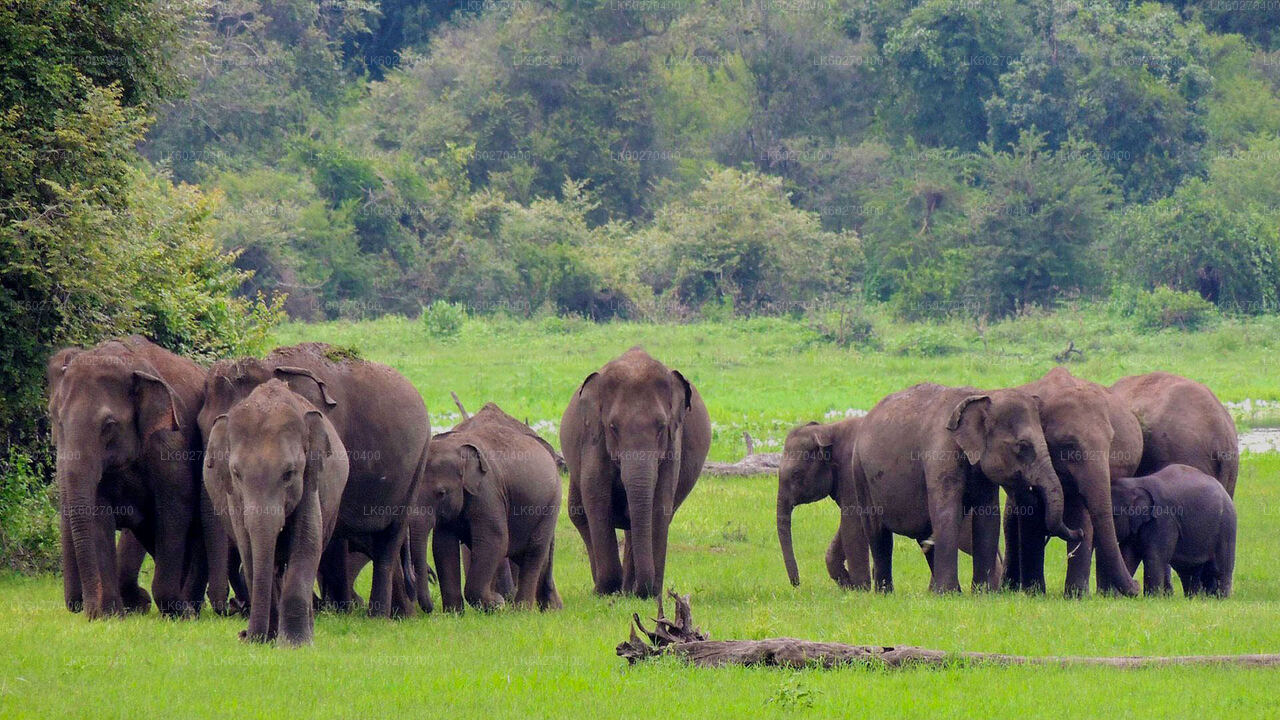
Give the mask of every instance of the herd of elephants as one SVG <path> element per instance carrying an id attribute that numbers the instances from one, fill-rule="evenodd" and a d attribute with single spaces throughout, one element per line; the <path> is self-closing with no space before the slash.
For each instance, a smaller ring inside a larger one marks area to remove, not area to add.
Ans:
<path id="1" fill-rule="evenodd" d="M 558 453 L 532 429 L 491 403 L 447 432 L 432 435 L 427 409 L 417 390 L 397 371 L 319 342 L 279 348 L 265 357 L 220 361 L 207 368 L 138 336 L 53 353 L 48 365 L 49 399 L 60 503 L 64 597 L 68 608 L 93 618 L 157 608 L 167 616 L 195 616 L 207 598 L 216 613 L 249 615 L 243 639 L 295 645 L 312 641 L 316 608 L 348 610 L 365 603 L 370 616 L 400 616 L 433 609 L 429 578 L 437 579 L 443 609 L 562 606 L 553 577 L 554 536 L 562 502 Z M 973 555 L 973 589 L 1044 591 L 1045 545 L 1054 535 L 1068 542 L 1067 594 L 1088 593 L 1095 548 L 1099 591 L 1135 596 L 1140 563 L 1146 593 L 1169 592 L 1174 569 L 1186 593 L 1230 594 L 1237 523 L 1232 499 L 1238 471 L 1236 430 L 1231 416 L 1207 386 L 1162 372 L 1127 377 L 1107 388 L 1059 369 L 1017 388 L 985 390 L 922 383 L 887 396 L 863 417 L 797 427 L 787 437 L 779 473 L 776 526 L 788 577 L 799 584 L 791 529 L 794 506 L 829 498 L 840 506 L 840 526 L 826 553 L 828 573 L 842 587 L 891 591 L 893 535 L 918 540 L 931 570 L 932 591 L 959 591 L 958 552 Z M 587 549 L 595 592 L 655 596 L 663 587 L 670 522 L 698 479 L 711 442 L 709 411 L 692 383 L 639 348 L 632 348 L 586 377 L 571 394 L 560 425 L 562 459 L 569 472 L 568 512 Z M 372 561 L 369 598 L 356 595 L 353 579 Z M 146 553 L 155 561 L 150 594 L 137 584 Z"/>

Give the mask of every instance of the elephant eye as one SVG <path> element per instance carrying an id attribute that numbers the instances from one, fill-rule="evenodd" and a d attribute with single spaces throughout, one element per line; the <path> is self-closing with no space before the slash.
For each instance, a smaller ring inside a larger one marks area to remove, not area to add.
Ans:
<path id="1" fill-rule="evenodd" d="M 1025 462 L 1028 462 L 1034 458 L 1035 452 L 1033 445 L 1029 441 L 1023 440 L 1019 440 L 1016 446 L 1016 452 L 1019 459 Z"/>

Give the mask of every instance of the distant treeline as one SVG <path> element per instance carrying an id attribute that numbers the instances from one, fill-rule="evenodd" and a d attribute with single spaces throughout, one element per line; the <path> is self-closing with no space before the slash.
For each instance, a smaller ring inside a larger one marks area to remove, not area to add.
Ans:
<path id="1" fill-rule="evenodd" d="M 436 300 L 490 308 L 643 318 L 698 313 L 709 303 L 740 313 L 779 312 L 829 295 L 889 301 L 910 317 L 948 307 L 962 313 L 996 316 L 1082 294 L 1107 294 L 1119 285 L 1192 292 L 1232 310 L 1271 311 L 1280 304 L 1280 50 L 1280 3 L 961 0 L 670 2 L 315 0 L 214 0 L 175 59 L 190 91 L 162 108 L 143 151 L 153 163 L 217 196 L 210 228 L 241 269 L 255 271 L 241 293 L 287 298 L 285 309 L 299 319 L 411 313 Z"/>

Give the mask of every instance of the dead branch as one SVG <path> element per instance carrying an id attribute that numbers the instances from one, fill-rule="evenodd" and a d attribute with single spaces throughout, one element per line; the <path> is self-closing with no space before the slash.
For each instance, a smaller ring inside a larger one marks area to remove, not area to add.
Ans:
<path id="1" fill-rule="evenodd" d="M 746 447 L 746 455 L 750 456 L 754 454 L 754 441 L 746 430 L 743 433 L 744 440 Z"/>
<path id="2" fill-rule="evenodd" d="M 740 476 L 770 474 L 775 474 L 780 466 L 781 453 L 753 453 L 734 463 L 708 462 L 704 464 L 703 473 L 710 475 L 729 476 Z"/>
<path id="3" fill-rule="evenodd" d="M 470 414 L 466 410 L 455 391 L 451 391 L 450 394 L 461 414 L 464 421 L 470 418 Z"/>
<path id="4" fill-rule="evenodd" d="M 667 591 L 676 604 L 676 617 L 672 621 L 665 617 L 660 597 L 653 631 L 645 628 L 638 615 L 634 615 L 629 639 L 617 646 L 616 653 L 631 664 L 662 655 L 676 656 L 696 666 L 719 667 L 728 665 L 785 667 L 795 669 L 855 666 L 881 668 L 920 667 L 948 667 L 973 665 L 1098 666 L 1121 668 L 1160 667 L 1178 665 L 1229 665 L 1249 667 L 1280 667 L 1280 654 L 1092 657 L 1088 656 L 1048 656 L 1036 657 L 976 652 L 948 652 L 909 646 L 853 645 L 786 638 L 714 641 L 692 623 L 689 596 Z"/>

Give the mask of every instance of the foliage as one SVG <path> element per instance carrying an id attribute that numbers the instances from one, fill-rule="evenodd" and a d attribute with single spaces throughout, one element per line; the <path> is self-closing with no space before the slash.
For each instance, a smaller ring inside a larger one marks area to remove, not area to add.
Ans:
<path id="1" fill-rule="evenodd" d="M 5 569 L 21 572 L 52 572 L 57 570 L 59 553 L 59 521 L 54 487 L 46 481 L 52 471 L 29 450 L 13 445 L 5 447 L 7 455 L 0 463 L 4 471 L 0 476 L 0 562 Z"/>
<path id="2" fill-rule="evenodd" d="M 440 339 L 451 339 L 456 337 L 461 331 L 467 317 L 465 308 L 442 300 L 438 300 L 423 309 L 421 319 L 428 336 Z"/>
<path id="3" fill-rule="evenodd" d="M 645 249 L 643 275 L 658 293 L 671 293 L 687 306 L 699 306 L 709 301 L 725 301 L 741 314 L 764 311 L 787 312 L 807 301 L 835 293 L 848 292 L 861 270 L 861 248 L 855 234 L 824 232 L 816 216 L 792 207 L 780 180 L 756 173 L 722 168 L 709 173 L 702 185 L 685 199 L 674 201 L 657 211 L 653 225 L 637 234 L 633 241 Z"/>
<path id="4" fill-rule="evenodd" d="M 1141 327 L 1148 329 L 1160 329 L 1176 327 L 1185 330 L 1196 330 L 1208 323 L 1218 315 L 1214 305 L 1195 292 L 1179 291 L 1163 286 L 1147 291 L 1129 286 L 1122 286 L 1113 293 L 1113 303 L 1121 314 L 1135 318 Z"/>

